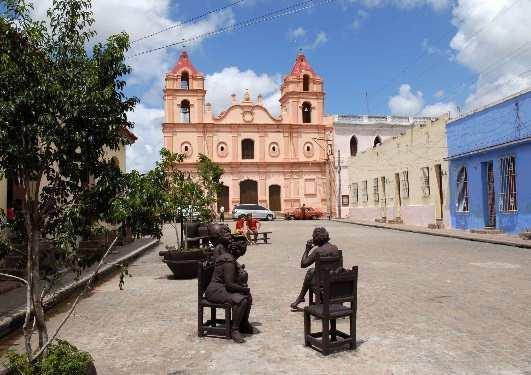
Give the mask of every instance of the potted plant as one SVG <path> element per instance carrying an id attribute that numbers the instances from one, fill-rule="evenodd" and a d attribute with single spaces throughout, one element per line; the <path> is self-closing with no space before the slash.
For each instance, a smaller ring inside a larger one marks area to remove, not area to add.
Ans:
<path id="1" fill-rule="evenodd" d="M 215 216 L 214 206 L 217 198 L 217 194 L 221 186 L 220 181 L 223 171 L 218 165 L 210 160 L 207 156 L 200 154 L 195 174 L 188 174 L 179 169 L 180 165 L 184 159 L 184 154 L 174 154 L 165 149 L 161 149 L 161 162 L 156 166 L 163 170 L 166 177 L 166 183 L 164 184 L 165 200 L 163 215 L 166 222 L 174 228 L 176 239 L 176 244 L 159 253 L 176 278 L 197 278 L 197 263 L 206 259 L 208 244 L 208 233 L 207 224 L 211 223 Z"/>

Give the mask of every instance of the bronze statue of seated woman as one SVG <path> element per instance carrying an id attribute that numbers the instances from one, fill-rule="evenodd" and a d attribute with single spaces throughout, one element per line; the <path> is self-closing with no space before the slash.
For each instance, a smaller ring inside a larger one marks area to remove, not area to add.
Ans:
<path id="1" fill-rule="evenodd" d="M 248 279 L 248 275 L 243 264 L 239 264 L 237 260 L 240 256 L 244 255 L 246 251 L 246 244 L 239 241 L 234 241 L 228 227 L 224 226 L 218 226 L 213 231 L 211 237 L 214 247 L 215 266 L 212 278 L 205 292 L 205 298 L 209 301 L 216 303 L 229 303 L 232 307 L 232 327 L 231 336 L 234 341 L 242 344 L 244 340 L 240 333 L 252 334 L 256 332 L 248 320 L 252 303 L 252 297 L 247 283 Z"/>

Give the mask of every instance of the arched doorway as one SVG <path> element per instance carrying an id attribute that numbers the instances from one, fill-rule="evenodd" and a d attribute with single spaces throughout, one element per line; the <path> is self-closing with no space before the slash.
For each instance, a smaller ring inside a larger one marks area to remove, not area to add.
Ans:
<path id="1" fill-rule="evenodd" d="M 240 183 L 240 204 L 254 204 L 258 203 L 258 193 L 257 182 L 253 180 L 245 180 Z"/>
<path id="2" fill-rule="evenodd" d="M 271 185 L 269 188 L 269 209 L 273 211 L 281 211 L 281 187 L 278 185 Z"/>
<path id="3" fill-rule="evenodd" d="M 353 157 L 357 155 L 358 148 L 358 144 L 357 139 L 355 135 L 353 135 L 350 140 L 350 155 Z"/>
<path id="4" fill-rule="evenodd" d="M 217 208 L 219 213 L 219 209 L 222 205 L 224 208 L 225 212 L 227 212 L 230 210 L 229 203 L 229 187 L 224 185 L 222 185 L 219 192 L 218 191 L 217 202 Z"/>

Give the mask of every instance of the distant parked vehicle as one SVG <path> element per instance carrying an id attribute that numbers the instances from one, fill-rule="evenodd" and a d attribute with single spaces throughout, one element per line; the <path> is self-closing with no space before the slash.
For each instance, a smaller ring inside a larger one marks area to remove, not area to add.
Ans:
<path id="1" fill-rule="evenodd" d="M 247 215 L 247 214 L 251 213 L 253 217 L 258 219 L 273 220 L 277 217 L 274 212 L 260 205 L 256 204 L 241 204 L 237 205 L 233 208 L 232 215 L 232 219 L 236 219 L 243 215 Z"/>
<path id="2" fill-rule="evenodd" d="M 324 214 L 323 212 L 317 209 L 315 209 L 311 207 L 304 207 L 304 211 L 301 207 L 289 210 L 285 213 L 285 218 L 288 220 L 292 220 L 297 219 L 295 220 L 314 219 L 320 219 Z"/>

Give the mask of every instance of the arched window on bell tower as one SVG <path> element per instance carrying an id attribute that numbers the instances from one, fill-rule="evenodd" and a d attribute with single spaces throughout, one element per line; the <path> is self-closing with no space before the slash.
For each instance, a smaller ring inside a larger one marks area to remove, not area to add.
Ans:
<path id="1" fill-rule="evenodd" d="M 304 74 L 303 77 L 303 91 L 305 91 L 305 92 L 309 91 L 310 81 L 310 76 L 308 74 Z"/>
<path id="2" fill-rule="evenodd" d="M 181 89 L 183 89 L 187 90 L 190 88 L 189 81 L 189 74 L 187 71 L 183 71 L 181 75 Z"/>
<path id="3" fill-rule="evenodd" d="M 189 123 L 191 122 L 190 109 L 190 102 L 187 100 L 182 100 L 181 103 L 180 107 L 181 113 L 181 122 L 184 123 Z"/>
<path id="4" fill-rule="evenodd" d="M 311 112 L 312 108 L 311 103 L 307 102 L 304 102 L 302 105 L 302 117 L 303 123 L 311 123 Z"/>

